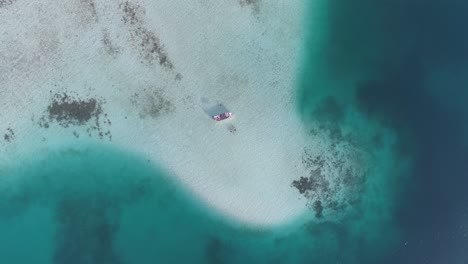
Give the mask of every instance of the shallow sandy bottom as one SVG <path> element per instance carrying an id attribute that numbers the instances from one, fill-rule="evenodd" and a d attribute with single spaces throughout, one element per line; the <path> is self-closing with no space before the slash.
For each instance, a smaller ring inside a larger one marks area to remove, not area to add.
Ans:
<path id="1" fill-rule="evenodd" d="M 328 151 L 329 143 L 319 134 L 311 135 L 299 119 L 295 109 L 295 82 L 301 38 L 302 1 L 259 1 L 250 5 L 235 1 L 166 1 L 134 1 L 124 2 L 83 0 L 65 4 L 43 0 L 34 2 L 14 1 L 0 8 L 0 30 L 5 33 L 0 36 L 0 56 L 3 62 L 0 66 L 1 131 L 8 135 L 0 144 L 2 163 L 12 162 L 12 158 L 36 148 L 44 148 L 68 140 L 99 140 L 141 153 L 170 172 L 192 193 L 230 218 L 253 225 L 275 225 L 294 219 L 307 212 L 308 201 L 291 185 L 293 181 L 308 174 L 311 168 L 303 164 L 305 150 L 318 154 Z M 93 110 L 90 116 L 81 116 L 83 122 L 53 114 L 64 113 L 54 106 L 76 103 Z M 235 112 L 234 118 L 220 123 L 214 122 L 209 116 L 222 110 Z M 353 149 L 344 144 L 338 147 L 342 160 Z M 337 186 L 336 197 L 343 197 Z"/>

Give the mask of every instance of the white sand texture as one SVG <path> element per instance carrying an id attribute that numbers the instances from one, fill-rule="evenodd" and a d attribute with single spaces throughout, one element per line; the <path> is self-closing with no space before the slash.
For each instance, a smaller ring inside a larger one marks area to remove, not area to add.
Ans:
<path id="1" fill-rule="evenodd" d="M 0 152 L 2 163 L 34 146 L 44 148 L 62 140 L 94 140 L 118 146 L 142 154 L 174 175 L 175 179 L 204 203 L 233 220 L 255 226 L 271 226 L 285 223 L 309 212 L 305 200 L 291 183 L 307 173 L 302 163 L 305 146 L 319 148 L 321 143 L 308 136 L 295 110 L 295 82 L 301 38 L 302 0 L 251 1 L 233 0 L 132 0 L 128 1 L 90 0 L 62 1 L 43 0 L 31 1 L 11 0 L 0 2 L 0 120 Z M 59 107 L 66 104 L 71 107 L 81 104 L 83 111 L 90 110 L 90 116 L 69 116 L 75 114 Z M 235 113 L 234 118 L 217 123 L 209 116 L 226 110 Z"/>

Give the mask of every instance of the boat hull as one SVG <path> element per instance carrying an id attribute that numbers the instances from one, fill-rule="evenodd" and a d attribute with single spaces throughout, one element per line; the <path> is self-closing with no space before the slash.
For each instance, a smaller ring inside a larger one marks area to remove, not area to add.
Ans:
<path id="1" fill-rule="evenodd" d="M 212 118 L 216 121 L 222 121 L 227 119 L 233 116 L 233 113 L 229 112 L 225 112 L 227 113 L 223 113 L 216 115 L 212 116 Z"/>

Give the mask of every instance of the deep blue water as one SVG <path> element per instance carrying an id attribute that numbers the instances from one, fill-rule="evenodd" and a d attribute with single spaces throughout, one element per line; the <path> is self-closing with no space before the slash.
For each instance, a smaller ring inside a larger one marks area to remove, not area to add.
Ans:
<path id="1" fill-rule="evenodd" d="M 452 0 L 357 0 L 348 2 L 331 0 L 324 4 L 323 46 L 306 47 L 304 60 L 306 72 L 323 76 L 321 80 L 305 77 L 298 88 L 300 107 L 306 109 L 317 93 L 330 90 L 339 103 L 346 102 L 372 123 L 377 123 L 397 134 L 394 160 L 411 160 L 410 170 L 403 176 L 395 174 L 396 184 L 389 178 L 379 178 L 378 186 L 386 186 L 397 206 L 390 210 L 391 201 L 363 192 L 363 200 L 376 200 L 372 207 L 356 204 L 356 214 L 338 221 L 317 221 L 311 216 L 311 222 L 292 228 L 255 229 L 231 223 L 199 203 L 180 186 L 169 180 L 165 171 L 145 158 L 108 145 L 92 144 L 76 145 L 67 142 L 61 147 L 38 153 L 22 153 L 16 164 L 0 168 L 0 263 L 97 263 L 102 264 L 139 263 L 435 263 L 468 263 L 468 105 L 468 22 L 468 2 Z M 333 81 L 347 78 L 355 80 L 351 86 L 325 86 Z M 308 47 L 314 55 L 309 57 Z"/>
<path id="2" fill-rule="evenodd" d="M 376 120 L 398 132 L 400 155 L 409 155 L 413 160 L 409 184 L 404 189 L 394 222 L 402 232 L 400 245 L 388 250 L 388 255 L 382 257 L 379 263 L 468 263 L 468 103 L 468 28 L 468 5 L 467 1 L 449 0 L 444 1 L 436 0 L 358 0 L 354 1 L 329 1 L 328 18 L 329 23 L 327 45 L 323 47 L 322 65 L 330 75 L 339 78 L 351 72 L 357 74 L 361 70 L 366 73 L 360 76 L 353 90 L 357 107 L 371 119 Z"/>

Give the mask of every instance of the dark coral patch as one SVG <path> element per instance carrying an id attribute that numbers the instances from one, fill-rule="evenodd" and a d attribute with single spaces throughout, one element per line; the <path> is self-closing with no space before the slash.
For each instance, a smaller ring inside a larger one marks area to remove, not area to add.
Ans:
<path id="1" fill-rule="evenodd" d="M 38 122 L 39 126 L 43 128 L 49 128 L 51 123 L 56 123 L 62 127 L 67 128 L 71 126 L 77 126 L 86 127 L 86 131 L 91 138 L 94 130 L 102 140 L 105 135 L 110 141 L 112 137 L 110 130 L 104 131 L 103 125 L 110 126 L 111 122 L 107 117 L 107 113 L 104 112 L 103 105 L 105 102 L 103 99 L 97 98 L 79 99 L 77 96 L 73 96 L 65 92 L 54 94 L 45 112 Z M 76 136 L 78 132 L 74 131 L 73 134 Z"/>
<path id="2" fill-rule="evenodd" d="M 145 12 L 142 8 L 138 6 L 127 1 L 123 2 L 119 6 L 123 13 L 122 17 L 122 21 L 126 24 L 135 24 L 139 22 L 140 20 L 139 18 L 139 14 L 144 14 Z"/>
<path id="3" fill-rule="evenodd" d="M 169 59 L 167 54 L 161 42 L 154 32 L 151 31 L 146 28 L 142 27 L 137 27 L 133 32 L 134 39 L 138 42 L 138 49 L 143 59 L 147 62 L 151 64 L 156 61 L 162 66 L 171 69 L 173 68 L 173 64 Z"/>
<path id="4" fill-rule="evenodd" d="M 142 118 L 157 118 L 163 115 L 171 113 L 175 111 L 175 107 L 172 102 L 167 99 L 164 94 L 162 90 L 148 90 L 144 89 L 142 93 L 135 93 L 130 99 L 132 104 L 138 109 L 139 115 Z"/>
<path id="5" fill-rule="evenodd" d="M 13 141 L 16 137 L 14 132 L 13 129 L 9 128 L 7 128 L 7 130 L 5 134 L 4 135 L 4 140 L 8 142 L 9 142 Z"/>
<path id="6" fill-rule="evenodd" d="M 72 99 L 65 94 L 61 95 L 56 95 L 51 104 L 48 106 L 47 111 L 49 115 L 49 119 L 54 120 L 64 126 L 73 125 L 82 125 L 92 119 L 93 117 L 96 118 L 102 113 L 102 108 L 98 103 L 96 99 L 92 98 L 87 100 L 76 100 Z"/>
<path id="7" fill-rule="evenodd" d="M 252 8 L 255 13 L 259 13 L 260 11 L 260 6 L 261 0 L 240 0 L 239 2 L 241 6 L 248 6 L 252 7 Z"/>
<path id="8" fill-rule="evenodd" d="M 104 31 L 103 30 L 101 41 L 102 45 L 103 45 L 106 52 L 108 54 L 113 57 L 114 57 L 121 53 L 121 49 L 113 43 L 113 42 L 109 33 L 110 32 Z"/>
<path id="9" fill-rule="evenodd" d="M 169 60 L 168 55 L 163 46 L 160 40 L 154 32 L 146 27 L 143 19 L 142 18 L 145 14 L 145 10 L 139 6 L 126 1 L 119 5 L 123 14 L 122 16 L 122 20 L 125 25 L 129 26 L 129 30 L 136 49 L 138 51 L 143 62 L 151 65 L 155 62 L 164 67 L 170 69 L 174 69 L 173 63 Z"/>

